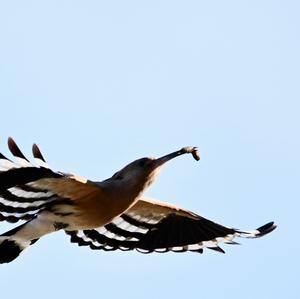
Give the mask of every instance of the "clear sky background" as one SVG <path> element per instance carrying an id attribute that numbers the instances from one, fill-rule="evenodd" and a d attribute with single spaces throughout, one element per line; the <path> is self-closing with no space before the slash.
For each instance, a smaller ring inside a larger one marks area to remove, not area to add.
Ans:
<path id="1" fill-rule="evenodd" d="M 0 145 L 3 153 L 7 155 L 6 138 L 12 135 L 26 154 L 30 155 L 31 143 L 38 143 L 50 165 L 57 170 L 76 173 L 91 179 L 100 180 L 108 177 L 127 163 L 139 157 L 163 155 L 187 145 L 199 146 L 201 160 L 198 164 L 189 156 L 180 157 L 166 165 L 154 185 L 147 191 L 147 195 L 177 204 L 225 225 L 245 229 L 253 229 L 273 219 L 278 225 L 278 229 L 266 237 L 255 240 L 241 240 L 242 246 L 222 246 L 227 251 L 225 255 L 206 250 L 203 255 L 193 253 L 144 255 L 134 252 L 97 252 L 71 244 L 68 237 L 61 232 L 44 237 L 14 262 L 0 267 L 0 298 L 184 298 L 299 298 L 299 250 L 299 181 L 300 151 L 299 130 L 300 70 L 299 1 L 52 1 L 29 1 L 0 1 Z M 2 222 L 0 228 L 2 232 L 11 227 Z"/>

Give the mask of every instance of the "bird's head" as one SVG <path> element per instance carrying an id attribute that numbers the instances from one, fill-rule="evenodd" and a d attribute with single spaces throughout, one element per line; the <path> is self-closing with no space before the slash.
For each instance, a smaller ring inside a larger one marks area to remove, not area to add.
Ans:
<path id="1" fill-rule="evenodd" d="M 150 158 L 152 157 L 138 159 L 125 166 L 125 167 L 113 175 L 111 179 L 115 181 L 123 182 L 129 186 L 133 186 L 137 188 L 141 192 L 153 182 L 162 165 L 168 161 L 174 158 L 187 153 L 191 153 L 196 160 L 200 159 L 197 152 L 197 148 L 193 147 L 184 147 L 182 149 L 159 158 Z"/>

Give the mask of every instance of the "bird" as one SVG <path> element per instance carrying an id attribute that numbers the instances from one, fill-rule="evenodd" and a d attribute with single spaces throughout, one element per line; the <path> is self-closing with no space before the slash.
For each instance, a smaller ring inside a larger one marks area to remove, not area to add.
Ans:
<path id="1" fill-rule="evenodd" d="M 0 235 L 0 264 L 9 263 L 16 259 L 25 249 L 34 244 L 42 237 L 47 234 L 62 230 L 70 237 L 70 241 L 81 246 L 87 246 L 94 250 L 113 251 L 117 250 L 126 251 L 136 250 L 143 253 L 162 252 L 193 252 L 202 253 L 205 248 L 225 253 L 219 243 L 238 244 L 234 239 L 239 237 L 256 238 L 266 235 L 276 228 L 275 222 L 270 222 L 254 230 L 246 231 L 227 227 L 207 219 L 193 212 L 159 200 L 145 197 L 143 193 L 154 181 L 161 168 L 166 162 L 185 154 L 192 154 L 196 161 L 200 158 L 196 147 L 186 147 L 159 158 L 146 157 L 135 160 L 127 165 L 107 179 L 99 182 L 89 180 L 73 174 L 52 170 L 46 162 L 38 146 L 33 143 L 32 150 L 34 162 L 30 162 L 21 151 L 13 139 L 8 137 L 8 147 L 15 160 L 10 160 L 0 153 L 0 221 L 21 224 Z"/>

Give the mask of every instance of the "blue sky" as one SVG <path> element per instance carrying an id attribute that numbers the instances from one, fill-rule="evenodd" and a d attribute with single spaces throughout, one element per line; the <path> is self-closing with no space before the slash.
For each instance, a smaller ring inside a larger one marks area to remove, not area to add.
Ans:
<path id="1" fill-rule="evenodd" d="M 150 196 L 177 204 L 225 225 L 250 230 L 273 219 L 278 225 L 278 230 L 259 240 L 242 240 L 243 246 L 222 246 L 227 251 L 225 255 L 207 251 L 203 254 L 162 254 L 144 255 L 133 252 L 97 252 L 71 244 L 62 232 L 46 236 L 14 262 L 0 267 L 1 297 L 48 298 L 68 296 L 74 298 L 90 297 L 123 298 L 180 298 L 184 296 L 199 298 L 299 298 L 299 255 L 300 245 L 298 236 L 300 143 L 299 138 L 299 82 L 300 78 L 299 1 L 54 1 L 0 1 L 0 145 L 3 153 L 7 154 L 6 137 L 13 136 L 25 153 L 29 154 L 32 142 L 38 143 L 49 163 L 54 169 L 76 173 L 94 180 L 104 179 L 137 157 L 162 155 L 187 145 L 199 146 L 201 161 L 197 164 L 190 156 L 181 157 L 165 166 L 156 182 L 146 193 Z M 1 222 L 1 232 L 10 227 Z"/>

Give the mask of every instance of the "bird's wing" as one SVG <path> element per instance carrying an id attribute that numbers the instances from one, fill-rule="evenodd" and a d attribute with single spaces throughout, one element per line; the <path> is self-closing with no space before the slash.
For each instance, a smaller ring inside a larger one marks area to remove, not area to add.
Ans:
<path id="1" fill-rule="evenodd" d="M 38 147 L 34 144 L 32 149 L 36 164 L 32 164 L 22 153 L 16 144 L 10 137 L 8 141 L 8 146 L 12 154 L 15 158 L 15 162 L 10 160 L 0 153 L 0 221 L 16 222 L 20 220 L 28 220 L 32 219 L 40 212 L 46 209 L 51 209 L 51 207 L 61 205 L 72 205 L 72 201 L 79 196 L 84 196 L 84 193 L 89 193 L 94 188 L 99 188 L 80 180 L 74 176 L 52 171 L 46 163 Z"/>
<path id="2" fill-rule="evenodd" d="M 273 223 L 269 223 L 255 230 L 247 232 L 223 226 L 188 211 L 169 204 L 154 200 L 142 198 L 132 207 L 120 216 L 110 223 L 102 227 L 91 230 L 67 231 L 65 232 L 71 236 L 71 242 L 76 243 L 80 246 L 88 246 L 92 249 L 100 249 L 108 251 L 120 249 L 125 251 L 135 249 L 143 253 L 158 252 L 169 252 L 167 251 L 179 252 L 192 251 L 202 253 L 204 248 L 208 248 L 214 250 L 224 253 L 224 250 L 217 245 L 222 242 L 230 244 L 239 244 L 231 240 L 237 237 L 247 237 L 254 238 L 262 236 L 272 231 L 275 227 Z"/>

